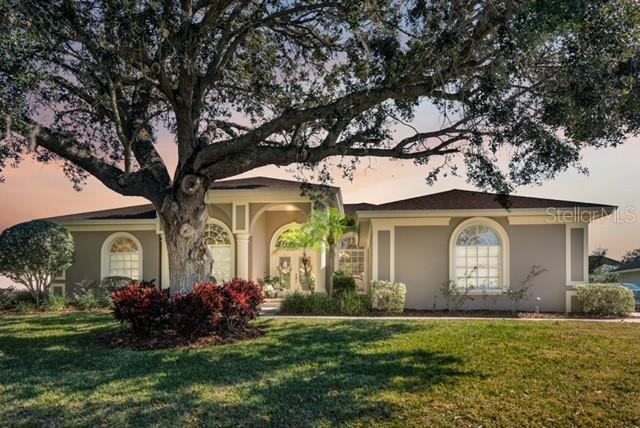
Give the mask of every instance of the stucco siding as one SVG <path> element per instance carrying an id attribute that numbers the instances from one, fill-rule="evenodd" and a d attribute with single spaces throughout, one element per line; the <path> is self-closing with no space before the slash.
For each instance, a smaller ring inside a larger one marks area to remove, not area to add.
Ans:
<path id="1" fill-rule="evenodd" d="M 66 272 L 66 291 L 67 295 L 71 295 L 77 287 L 77 283 L 84 280 L 94 281 L 99 282 L 101 274 L 101 249 L 104 242 L 113 232 L 72 232 L 75 244 L 74 257 L 74 263 Z M 148 280 L 155 279 L 157 284 L 160 284 L 160 243 L 159 236 L 153 231 L 133 231 L 129 233 L 135 236 L 140 242 L 142 246 L 143 256 L 143 279 Z"/>
<path id="2" fill-rule="evenodd" d="M 510 245 L 509 264 L 510 275 L 508 281 L 510 286 L 517 289 L 535 264 L 547 270 L 535 279 L 530 290 L 531 297 L 521 303 L 520 308 L 533 310 L 538 303 L 535 297 L 541 297 L 540 308 L 545 311 L 565 311 L 565 226 L 557 224 L 551 225 L 509 225 L 505 218 L 492 218 L 504 228 L 509 238 Z M 395 279 L 407 285 L 406 307 L 420 309 L 445 308 L 445 303 L 440 288 L 449 278 L 449 244 L 451 235 L 456 226 L 467 218 L 453 218 L 448 226 L 396 226 L 394 230 L 395 249 L 394 253 L 395 271 Z M 476 296 L 473 301 L 466 302 L 465 309 L 495 308 L 508 310 L 512 305 L 505 296 Z"/>

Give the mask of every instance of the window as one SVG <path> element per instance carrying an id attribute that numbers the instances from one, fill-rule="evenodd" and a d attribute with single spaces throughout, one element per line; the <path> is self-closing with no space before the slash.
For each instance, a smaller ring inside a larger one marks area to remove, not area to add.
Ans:
<path id="1" fill-rule="evenodd" d="M 131 234 L 121 232 L 109 236 L 105 241 L 102 248 L 102 278 L 114 276 L 119 276 L 139 280 L 143 279 L 142 274 L 142 247 L 139 241 Z"/>
<path id="2" fill-rule="evenodd" d="M 215 221 L 211 221 L 206 225 L 204 238 L 213 260 L 211 274 L 219 282 L 232 279 L 234 275 L 233 266 L 234 268 L 234 249 L 231 234 L 225 226 Z"/>
<path id="3" fill-rule="evenodd" d="M 488 219 L 470 219 L 458 226 L 452 235 L 451 248 L 451 279 L 455 281 L 458 287 L 478 289 L 501 289 L 506 287 L 507 274 L 508 238 L 503 228 L 495 221 Z"/>
<path id="4" fill-rule="evenodd" d="M 353 233 L 349 233 L 344 235 L 339 245 L 337 253 L 338 261 L 337 265 L 339 270 L 346 274 L 354 277 L 359 290 L 365 291 L 366 281 L 365 277 L 366 273 L 366 254 L 364 249 L 358 246 L 357 241 L 357 236 Z"/>

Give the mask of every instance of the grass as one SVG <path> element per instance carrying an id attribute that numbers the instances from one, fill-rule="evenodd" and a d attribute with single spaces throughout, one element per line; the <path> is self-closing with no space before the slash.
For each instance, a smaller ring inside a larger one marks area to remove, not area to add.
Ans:
<path id="1" fill-rule="evenodd" d="M 640 424 L 640 325 L 574 322 L 454 321 L 302 321 L 268 319 L 258 322 L 268 333 L 257 340 L 210 348 L 140 352 L 108 349 L 98 344 L 97 336 L 118 327 L 107 313 L 71 313 L 0 317 L 0 426 L 120 426 L 124 425 L 287 426 L 525 426 L 631 426 Z"/>

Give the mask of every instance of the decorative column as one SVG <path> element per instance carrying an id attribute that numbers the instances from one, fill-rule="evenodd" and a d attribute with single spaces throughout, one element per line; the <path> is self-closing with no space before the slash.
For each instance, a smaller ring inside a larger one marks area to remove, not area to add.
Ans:
<path id="1" fill-rule="evenodd" d="M 161 259 L 161 279 L 160 288 L 165 289 L 170 289 L 170 282 L 169 261 L 166 240 L 164 233 L 160 233 Z"/>
<path id="2" fill-rule="evenodd" d="M 236 236 L 237 258 L 236 256 L 237 264 L 236 276 L 243 279 L 249 279 L 249 245 L 250 233 L 236 233 L 235 236 Z"/>

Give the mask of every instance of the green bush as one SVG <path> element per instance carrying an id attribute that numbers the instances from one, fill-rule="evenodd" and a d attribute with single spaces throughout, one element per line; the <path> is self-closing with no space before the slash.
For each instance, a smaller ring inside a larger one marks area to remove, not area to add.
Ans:
<path id="1" fill-rule="evenodd" d="M 74 294 L 74 301 L 77 306 L 82 309 L 90 309 L 104 307 L 108 306 L 108 302 L 98 296 L 95 290 L 91 289 L 85 289 L 87 290 L 82 290 Z"/>
<path id="2" fill-rule="evenodd" d="M 295 292 L 295 293 L 288 295 L 284 300 L 281 307 L 280 312 L 284 314 L 302 314 L 319 315 L 338 314 L 340 309 L 337 301 L 326 295 L 322 294 L 306 294 Z"/>
<path id="3" fill-rule="evenodd" d="M 15 287 L 9 287 L 7 288 L 0 288 L 0 310 L 13 308 L 16 302 L 15 296 L 16 292 Z"/>
<path id="4" fill-rule="evenodd" d="M 52 295 L 47 298 L 45 305 L 45 309 L 49 311 L 60 311 L 66 309 L 69 305 L 69 301 L 65 296 Z"/>
<path id="5" fill-rule="evenodd" d="M 582 312 L 589 314 L 604 316 L 626 316 L 635 310 L 635 303 L 634 296 L 632 291 L 618 285 L 612 284 L 584 284 L 577 286 L 577 297 L 578 301 L 582 307 Z"/>
<path id="6" fill-rule="evenodd" d="M 356 283 L 354 278 L 350 275 L 338 271 L 334 273 L 333 278 L 333 291 L 334 295 L 339 296 L 345 293 L 350 292 L 355 292 L 356 288 Z"/>
<path id="7" fill-rule="evenodd" d="M 37 307 L 33 302 L 23 301 L 18 301 L 15 306 L 16 311 L 20 313 L 26 313 L 34 311 Z"/>
<path id="8" fill-rule="evenodd" d="M 406 286 L 402 283 L 387 281 L 374 281 L 372 285 L 371 295 L 372 307 L 375 310 L 390 312 L 401 312 L 404 310 L 406 291 Z"/>
<path id="9" fill-rule="evenodd" d="M 368 295 L 359 294 L 353 290 L 349 290 L 344 292 L 337 298 L 340 311 L 341 314 L 348 315 L 359 315 L 367 313 L 371 310 L 371 300 Z"/>

